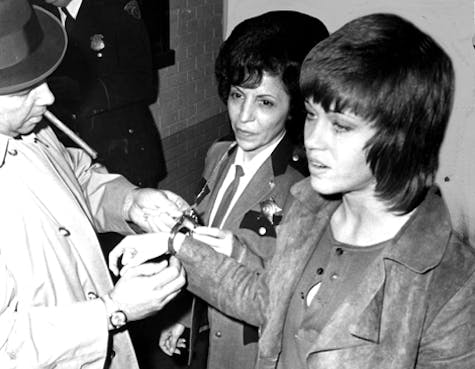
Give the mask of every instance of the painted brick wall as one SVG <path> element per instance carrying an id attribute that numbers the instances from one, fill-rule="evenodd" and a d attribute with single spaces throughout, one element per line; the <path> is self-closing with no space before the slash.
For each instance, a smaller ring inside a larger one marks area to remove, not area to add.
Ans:
<path id="1" fill-rule="evenodd" d="M 226 120 L 225 107 L 218 97 L 214 74 L 214 63 L 223 38 L 222 32 L 223 8 L 223 0 L 170 0 L 170 48 L 175 50 L 175 64 L 159 70 L 159 93 L 158 100 L 151 108 L 162 139 L 168 175 L 159 185 L 160 188 L 172 190 L 190 202 L 194 200 L 193 194 L 200 178 L 206 152 L 213 141 L 229 132 Z"/>
<path id="2" fill-rule="evenodd" d="M 175 50 L 175 65 L 159 70 L 159 95 L 157 103 L 151 106 L 158 127 L 163 138 L 170 136 L 218 114 L 225 110 L 217 95 L 214 74 L 214 63 L 219 47 L 223 41 L 222 30 L 223 7 L 222 0 L 170 0 L 170 47 Z"/>

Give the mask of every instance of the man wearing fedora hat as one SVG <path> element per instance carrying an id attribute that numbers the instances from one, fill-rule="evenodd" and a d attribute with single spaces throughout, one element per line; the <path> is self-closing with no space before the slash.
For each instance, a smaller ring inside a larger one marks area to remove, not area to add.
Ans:
<path id="1" fill-rule="evenodd" d="M 27 0 L 0 0 L 0 204 L 1 241 L 0 246 L 0 368 L 138 368 L 137 362 L 126 328 L 127 322 L 141 319 L 160 309 L 177 294 L 185 282 L 183 272 L 178 262 L 173 258 L 167 263 L 150 263 L 125 274 L 113 288 L 95 232 L 112 231 L 131 234 L 133 223 L 148 232 L 157 226 L 151 220 L 170 204 L 165 193 L 151 189 L 138 189 L 121 176 L 108 173 L 100 164 L 92 164 L 90 157 L 80 149 L 64 147 L 42 119 L 47 107 L 53 103 L 54 97 L 44 81 L 60 63 L 66 48 L 66 35 L 59 21 L 48 12 L 30 5 Z"/>

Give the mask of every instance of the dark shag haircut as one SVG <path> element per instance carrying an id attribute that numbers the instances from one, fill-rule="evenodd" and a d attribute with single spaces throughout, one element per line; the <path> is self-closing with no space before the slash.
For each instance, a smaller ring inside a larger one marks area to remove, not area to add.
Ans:
<path id="1" fill-rule="evenodd" d="M 391 211 L 402 214 L 412 211 L 423 200 L 429 187 L 433 184 L 438 165 L 439 152 L 452 108 L 455 73 L 450 58 L 433 39 L 406 20 L 391 14 L 373 14 L 351 21 L 313 48 L 303 63 L 300 81 L 303 96 L 320 104 L 325 111 L 350 112 L 370 122 L 376 132 L 366 145 L 366 158 L 376 180 L 376 195 L 385 201 Z"/>
<path id="2" fill-rule="evenodd" d="M 328 31 L 322 22 L 316 18 L 296 11 L 272 11 L 243 21 L 235 27 L 229 37 L 225 40 L 220 49 L 215 64 L 215 75 L 217 80 L 219 97 L 227 104 L 231 86 L 240 86 L 246 88 L 253 88 L 258 87 L 265 72 L 271 75 L 280 77 L 290 98 L 290 107 L 289 118 L 286 124 L 286 129 L 291 139 L 295 142 L 302 142 L 305 111 L 299 85 L 299 78 L 301 63 L 307 54 L 315 44 L 328 36 Z"/>

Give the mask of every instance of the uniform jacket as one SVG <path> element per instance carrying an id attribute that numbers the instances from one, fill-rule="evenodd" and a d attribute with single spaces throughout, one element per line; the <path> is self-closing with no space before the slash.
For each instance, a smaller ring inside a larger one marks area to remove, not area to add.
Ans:
<path id="1" fill-rule="evenodd" d="M 389 369 L 427 368 L 436 369 L 469 369 L 475 366 L 475 257 L 473 249 L 461 241 L 452 230 L 447 209 L 439 194 L 433 188 L 405 226 L 404 232 L 369 268 L 362 284 L 337 308 L 325 326 L 318 332 L 310 327 L 303 327 L 298 335 L 311 343 L 306 354 L 308 369 L 372 369 L 376 368 Z M 259 275 L 230 259 L 218 254 L 204 244 L 200 247 L 188 240 L 184 242 L 178 255 L 188 273 L 189 289 L 226 313 L 260 327 L 259 350 L 256 368 L 275 368 L 281 349 L 283 327 L 290 299 L 313 248 L 317 243 L 339 201 L 324 200 L 313 191 L 308 180 L 303 180 L 292 188 L 291 204 L 285 212 L 284 222 L 279 227 L 275 254 L 263 273 Z"/>
<path id="2" fill-rule="evenodd" d="M 112 172 L 122 174 L 135 184 L 144 187 L 156 187 L 158 182 L 166 174 L 160 138 L 148 105 L 156 100 L 156 77 L 152 68 L 152 59 L 148 36 L 141 15 L 137 0 L 83 0 L 75 21 L 68 33 L 68 46 L 66 54 L 61 64 L 47 82 L 57 100 L 51 109 L 76 131 L 89 144 L 99 153 L 99 160 Z M 57 7 L 45 5 L 44 1 L 33 0 L 50 11 L 59 14 Z"/>
<path id="3" fill-rule="evenodd" d="M 278 207 L 283 207 L 289 193 L 291 185 L 304 177 L 297 168 L 306 168 L 305 160 L 294 154 L 294 149 L 289 139 L 285 136 L 270 156 L 257 171 L 233 207 L 222 228 L 233 232 L 236 236 L 233 248 L 233 258 L 257 270 L 261 269 L 264 261 L 270 258 L 274 251 L 275 245 L 275 227 L 280 220 L 280 216 L 277 212 L 270 220 L 261 212 L 261 203 L 266 201 L 275 203 Z M 253 367 L 257 353 L 257 329 L 242 323 L 223 314 L 210 306 L 208 313 L 208 317 L 210 328 L 210 342 L 208 358 L 208 369 L 244 369 Z M 225 176 L 234 159 L 237 146 L 235 142 L 224 141 L 216 143 L 210 148 L 205 162 L 204 177 L 204 184 L 198 197 L 197 211 L 202 215 L 204 224 L 208 224 L 210 212 Z"/>
<path id="4" fill-rule="evenodd" d="M 133 233 L 123 218 L 123 202 L 126 195 L 134 186 L 121 176 L 110 174 L 99 164 L 91 165 L 90 157 L 78 149 L 67 149 L 59 142 L 50 128 L 42 128 L 18 140 L 0 134 L 0 202 L 2 206 L 0 217 L 2 240 L 0 248 L 0 368 L 7 368 L 76 368 L 99 369 L 107 368 L 106 361 L 112 360 L 112 368 L 138 368 L 128 333 L 124 331 L 110 337 L 104 305 L 97 297 L 105 294 L 112 289 L 110 276 L 95 234 L 95 230 Z M 112 350 L 108 352 L 108 342 L 111 338 Z"/>

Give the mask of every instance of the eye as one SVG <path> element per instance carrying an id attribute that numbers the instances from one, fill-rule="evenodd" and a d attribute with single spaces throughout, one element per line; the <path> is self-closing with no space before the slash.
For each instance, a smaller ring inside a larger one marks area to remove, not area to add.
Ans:
<path id="1" fill-rule="evenodd" d="M 316 112 L 308 110 L 307 108 L 306 110 L 306 120 L 313 120 L 318 118 L 318 114 Z"/>
<path id="2" fill-rule="evenodd" d="M 274 102 L 271 101 L 266 99 L 262 99 L 261 101 L 260 99 L 260 104 L 266 107 L 270 107 L 269 108 L 274 106 Z"/>
<path id="3" fill-rule="evenodd" d="M 336 133 L 344 133 L 350 131 L 351 129 L 352 128 L 345 124 L 343 124 L 337 120 L 333 120 L 332 122 L 333 128 Z"/>
<path id="4" fill-rule="evenodd" d="M 233 100 L 241 99 L 242 95 L 239 91 L 235 90 L 232 90 L 229 95 L 229 98 Z"/>

